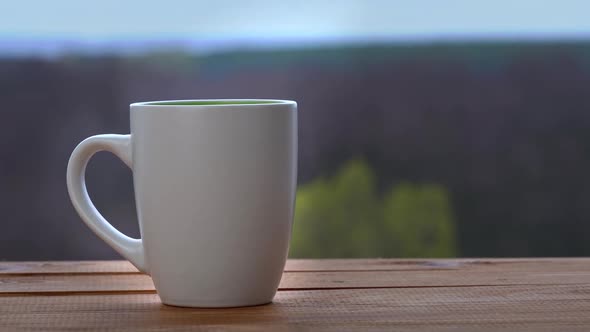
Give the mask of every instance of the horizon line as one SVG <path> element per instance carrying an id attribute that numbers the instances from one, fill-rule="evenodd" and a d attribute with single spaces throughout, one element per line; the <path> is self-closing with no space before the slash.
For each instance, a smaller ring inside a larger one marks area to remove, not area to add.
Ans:
<path id="1" fill-rule="evenodd" d="M 71 54 L 94 55 L 110 54 L 131 55 L 161 52 L 164 47 L 168 48 L 172 51 L 183 51 L 194 54 L 203 55 L 244 50 L 270 50 L 344 47 L 390 45 L 421 45 L 487 43 L 564 43 L 586 42 L 590 41 L 590 34 L 583 33 L 573 34 L 556 34 L 540 35 L 536 34 L 484 35 L 467 34 L 463 35 L 398 36 L 291 36 L 286 38 L 282 36 L 266 37 L 262 38 L 257 36 L 219 37 L 211 36 L 200 38 L 179 36 L 174 38 L 127 36 L 105 39 L 95 39 L 61 36 L 19 36 L 0 32 L 0 56 L 24 56 L 57 57 Z"/>

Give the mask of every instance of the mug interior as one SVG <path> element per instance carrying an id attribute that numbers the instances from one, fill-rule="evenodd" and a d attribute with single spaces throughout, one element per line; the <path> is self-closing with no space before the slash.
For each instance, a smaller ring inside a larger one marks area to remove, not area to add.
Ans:
<path id="1" fill-rule="evenodd" d="M 201 106 L 224 105 L 246 105 L 269 104 L 280 104 L 285 103 L 285 101 L 279 100 L 254 100 L 250 99 L 246 100 L 233 100 L 183 100 L 161 101 L 148 102 L 138 103 L 144 106 L 151 106 L 149 105 L 158 106 Z"/>

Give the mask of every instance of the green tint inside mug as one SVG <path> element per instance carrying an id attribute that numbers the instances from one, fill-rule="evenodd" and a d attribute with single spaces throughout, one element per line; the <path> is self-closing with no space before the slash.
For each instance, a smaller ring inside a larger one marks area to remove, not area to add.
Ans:
<path id="1" fill-rule="evenodd" d="M 246 105 L 269 104 L 273 104 L 282 103 L 278 100 L 182 100 L 180 101 L 168 101 L 146 102 L 141 104 L 145 105 L 149 105 L 172 106 L 202 106 L 225 105 Z"/>

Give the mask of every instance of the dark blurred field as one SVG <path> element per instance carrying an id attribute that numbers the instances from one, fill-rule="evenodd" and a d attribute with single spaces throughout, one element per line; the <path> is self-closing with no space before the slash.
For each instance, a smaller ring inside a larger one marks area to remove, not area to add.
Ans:
<path id="1" fill-rule="evenodd" d="M 200 56 L 170 52 L 125 57 L 69 55 L 55 59 L 0 58 L 0 96 L 2 101 L 0 127 L 0 210 L 2 214 L 0 237 L 0 259 L 23 260 L 115 258 L 116 254 L 91 233 L 71 208 L 65 185 L 65 169 L 70 152 L 84 137 L 101 133 L 129 133 L 128 105 L 134 101 L 205 98 L 278 98 L 298 100 L 300 115 L 299 180 L 303 197 L 297 211 L 293 255 L 299 257 L 398 256 L 590 256 L 590 42 L 546 43 L 489 43 L 388 45 L 273 51 L 246 51 Z M 131 173 L 114 156 L 102 153 L 91 162 L 86 179 L 97 208 L 119 229 L 135 237 L 139 234 L 134 208 Z M 415 239 L 424 246 L 415 249 Z"/>

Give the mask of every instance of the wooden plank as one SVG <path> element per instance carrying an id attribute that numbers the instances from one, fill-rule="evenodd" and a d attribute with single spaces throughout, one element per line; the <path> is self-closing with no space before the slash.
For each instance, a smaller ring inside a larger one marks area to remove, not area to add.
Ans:
<path id="1" fill-rule="evenodd" d="M 27 262 L 0 262 L 0 275 L 13 274 L 29 275 L 30 274 L 65 274 L 88 273 L 110 273 L 112 274 L 119 273 L 123 274 L 128 273 L 140 273 L 129 261 L 114 260 L 112 261 L 64 261 L 42 262 L 31 261 Z"/>
<path id="2" fill-rule="evenodd" d="M 52 331 L 93 329 L 126 331 L 131 330 L 153 331 L 204 328 L 219 330 L 233 329 L 250 331 L 265 330 L 328 330 L 335 331 L 400 330 L 404 331 L 425 330 L 439 330 L 488 331 L 506 330 L 557 331 L 572 330 L 587 331 L 590 327 L 590 285 L 565 285 L 561 286 L 514 286 L 447 288 L 420 288 L 290 291 L 279 292 L 273 304 L 259 307 L 224 309 L 193 309 L 169 307 L 161 304 L 157 296 L 152 294 L 87 296 L 0 297 L 0 323 L 3 330 L 33 330 Z"/>
<path id="3" fill-rule="evenodd" d="M 329 271 L 340 270 L 403 270 L 424 269 L 428 270 L 446 268 L 453 268 L 457 266 L 457 263 L 451 262 L 420 260 L 401 260 L 379 259 L 331 259 L 319 260 L 297 259 L 289 259 L 284 270 L 289 271 L 321 271 L 325 270 Z M 0 275 L 7 274 L 64 274 L 87 273 L 109 273 L 109 272 L 122 274 L 129 273 L 140 273 L 137 269 L 127 261 L 84 261 L 78 262 L 56 261 L 54 262 L 0 262 Z"/>
<path id="4" fill-rule="evenodd" d="M 448 270 L 481 269 L 518 269 L 530 271 L 537 270 L 568 269 L 573 267 L 590 269 L 590 258 L 551 258 L 497 259 L 473 258 L 475 259 L 289 259 L 284 270 L 293 272 L 300 271 L 373 271 L 388 270 L 392 271 L 405 270 Z M 13 274 L 27 275 L 32 274 L 57 274 L 106 273 L 121 274 L 140 273 L 128 261 L 65 261 L 43 262 L 0 262 L 0 275 Z"/>
<path id="5" fill-rule="evenodd" d="M 524 271 L 505 269 L 491 272 L 474 270 L 424 271 L 380 271 L 318 272 L 285 272 L 280 285 L 280 290 L 359 288 L 415 287 L 450 287 L 514 285 L 590 284 L 590 271 L 585 267 L 547 271 Z M 63 292 L 71 293 L 90 292 L 109 292 L 154 291 L 154 287 L 150 276 L 140 274 L 104 275 L 106 274 L 50 275 L 8 275 L 0 276 L 0 294 Z"/>

